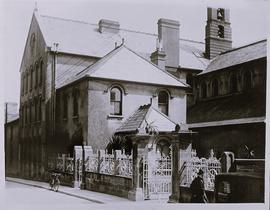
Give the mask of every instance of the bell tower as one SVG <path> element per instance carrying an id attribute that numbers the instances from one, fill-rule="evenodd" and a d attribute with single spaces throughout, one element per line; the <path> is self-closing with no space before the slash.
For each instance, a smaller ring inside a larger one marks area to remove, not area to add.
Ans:
<path id="1" fill-rule="evenodd" d="M 231 49 L 232 47 L 232 39 L 230 23 L 229 9 L 219 8 L 218 9 L 214 8 L 207 8 L 207 24 L 205 30 L 205 54 L 206 58 L 211 59 L 223 52 Z"/>

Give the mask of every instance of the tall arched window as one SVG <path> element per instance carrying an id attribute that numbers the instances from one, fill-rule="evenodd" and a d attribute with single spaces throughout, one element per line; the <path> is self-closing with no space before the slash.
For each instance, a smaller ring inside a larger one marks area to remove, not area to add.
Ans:
<path id="1" fill-rule="evenodd" d="M 160 91 L 158 95 L 158 107 L 160 111 L 166 115 L 168 115 L 169 109 L 169 96 L 167 92 L 165 91 Z"/>
<path id="2" fill-rule="evenodd" d="M 242 82 L 244 82 L 243 86 L 244 90 L 247 90 L 251 88 L 252 86 L 252 76 L 250 71 L 248 71 L 244 73 L 244 81 Z"/>
<path id="3" fill-rule="evenodd" d="M 117 87 L 113 87 L 110 92 L 110 114 L 115 115 L 122 115 L 122 93 L 121 89 Z"/>
<path id="4" fill-rule="evenodd" d="M 79 91 L 78 89 L 74 89 L 73 92 L 73 116 L 78 116 L 79 110 L 78 111 L 79 105 L 78 106 L 79 95 Z"/>
<path id="5" fill-rule="evenodd" d="M 219 92 L 218 87 L 218 80 L 216 79 L 214 79 L 212 83 L 212 96 L 218 96 Z"/>
<path id="6" fill-rule="evenodd" d="M 206 98 L 207 96 L 207 87 L 206 83 L 202 83 L 201 86 L 201 96 L 202 98 Z"/>
<path id="7" fill-rule="evenodd" d="M 232 74 L 230 78 L 230 92 L 233 93 L 238 91 L 238 89 L 237 78 L 235 74 Z"/>

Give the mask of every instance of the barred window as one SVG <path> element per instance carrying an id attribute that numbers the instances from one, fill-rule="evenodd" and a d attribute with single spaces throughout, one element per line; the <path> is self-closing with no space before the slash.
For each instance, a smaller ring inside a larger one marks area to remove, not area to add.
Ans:
<path id="1" fill-rule="evenodd" d="M 115 115 L 122 115 L 122 93 L 121 89 L 117 87 L 113 87 L 110 92 L 110 114 Z"/>

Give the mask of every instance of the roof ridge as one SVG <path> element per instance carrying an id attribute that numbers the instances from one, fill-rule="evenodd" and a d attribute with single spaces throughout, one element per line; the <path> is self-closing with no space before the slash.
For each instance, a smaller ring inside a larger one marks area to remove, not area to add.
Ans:
<path id="1" fill-rule="evenodd" d="M 39 16 L 48 18 L 59 19 L 59 20 L 75 22 L 79 23 L 86 24 L 94 26 L 98 26 L 98 24 L 88 22 L 80 20 L 76 20 L 72 19 L 59 17 L 46 15 L 42 15 L 40 14 Z M 120 31 L 125 31 L 135 33 L 149 35 L 157 37 L 158 35 L 159 34 L 147 32 L 136 30 L 129 29 L 123 28 L 119 28 Z M 204 42 L 200 41 L 193 40 L 185 38 L 179 38 L 180 42 L 182 39 L 182 41 L 186 41 L 194 43 L 202 44 L 206 44 Z"/>
<path id="2" fill-rule="evenodd" d="M 267 41 L 267 39 L 263 39 L 261 40 L 247 44 L 239 47 L 228 50 L 219 54 L 220 55 L 221 55 L 234 51 L 244 48 L 254 45 L 255 45 L 262 42 Z"/>

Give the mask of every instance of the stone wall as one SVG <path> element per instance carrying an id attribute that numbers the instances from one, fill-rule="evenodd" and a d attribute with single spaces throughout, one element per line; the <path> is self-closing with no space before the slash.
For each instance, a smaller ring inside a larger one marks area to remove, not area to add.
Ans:
<path id="1" fill-rule="evenodd" d="M 133 179 L 124 177 L 109 175 L 96 173 L 90 172 L 86 172 L 85 185 L 87 190 L 89 190 L 104 193 L 128 198 L 128 193 L 132 188 L 132 180 Z"/>

